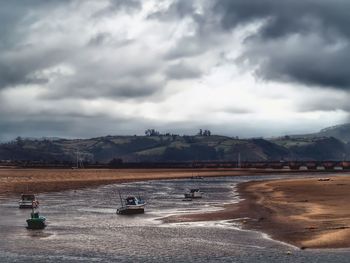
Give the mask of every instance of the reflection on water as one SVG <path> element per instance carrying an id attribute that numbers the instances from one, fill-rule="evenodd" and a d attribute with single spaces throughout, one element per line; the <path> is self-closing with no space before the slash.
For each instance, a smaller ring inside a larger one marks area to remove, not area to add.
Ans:
<path id="1" fill-rule="evenodd" d="M 97 188 L 44 194 L 39 195 L 41 213 L 48 218 L 48 227 L 44 230 L 30 231 L 25 228 L 25 220 L 31 211 L 17 209 L 17 200 L 10 198 L 2 198 L 0 208 L 0 262 L 190 262 L 345 262 L 349 262 L 350 250 L 310 250 L 302 251 L 287 245 L 264 238 L 262 234 L 251 231 L 241 231 L 236 221 L 224 221 L 174 224 L 162 224 L 157 218 L 174 214 L 204 211 L 220 209 L 219 204 L 237 202 L 239 198 L 235 189 L 237 183 L 258 178 L 252 177 L 229 177 L 224 178 L 208 178 L 201 180 L 193 180 L 189 179 L 141 182 L 118 185 L 110 185 Z M 131 194 L 141 194 L 147 201 L 146 213 L 142 215 L 120 216 L 115 213 L 119 203 L 118 190 L 124 195 Z M 182 202 L 183 194 L 187 189 L 198 187 L 205 193 L 203 199 L 190 202 Z M 266 176 L 258 179 L 274 178 Z M 286 251 L 292 251 L 292 255 L 288 255 Z"/>

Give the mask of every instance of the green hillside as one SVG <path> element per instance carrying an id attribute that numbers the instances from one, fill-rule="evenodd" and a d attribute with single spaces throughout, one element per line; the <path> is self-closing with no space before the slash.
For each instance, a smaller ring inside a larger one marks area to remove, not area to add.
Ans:
<path id="1" fill-rule="evenodd" d="M 154 135 L 150 136 L 109 136 L 86 139 L 24 139 L 18 138 L 12 142 L 0 144 L 0 160 L 6 160 L 51 161 L 75 161 L 78 152 L 80 158 L 92 162 L 108 163 L 113 159 L 120 159 L 124 162 L 158 162 L 193 161 L 237 161 L 239 154 L 242 161 L 265 161 L 288 160 L 340 160 L 347 156 L 349 147 L 344 142 L 332 137 L 286 136 L 269 140 L 261 139 L 240 139 L 217 135 L 203 136 Z"/>

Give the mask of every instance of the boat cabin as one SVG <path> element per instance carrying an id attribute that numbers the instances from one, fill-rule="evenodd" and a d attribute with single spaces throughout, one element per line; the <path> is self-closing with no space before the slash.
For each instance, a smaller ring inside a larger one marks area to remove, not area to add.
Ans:
<path id="1" fill-rule="evenodd" d="M 185 198 L 190 198 L 188 199 L 195 198 L 202 198 L 202 192 L 201 194 L 200 189 L 196 188 L 192 189 L 190 189 L 189 193 L 186 193 L 184 194 Z"/>
<path id="2" fill-rule="evenodd" d="M 125 206 L 122 201 L 122 207 L 118 208 L 117 210 L 117 214 L 137 214 L 144 213 L 144 209 L 146 204 L 146 202 L 140 198 L 138 198 L 134 196 L 130 196 L 125 199 L 124 198 Z"/>
<path id="3" fill-rule="evenodd" d="M 133 196 L 129 196 L 131 197 L 128 197 L 125 199 L 126 203 L 126 205 L 136 205 L 138 202 L 137 198 Z"/>
<path id="4" fill-rule="evenodd" d="M 21 200 L 24 201 L 35 201 L 36 199 L 35 200 L 35 195 L 33 194 L 22 194 L 21 196 Z"/>
<path id="5" fill-rule="evenodd" d="M 39 204 L 39 203 L 36 198 L 34 194 L 22 194 L 19 203 L 19 208 L 37 208 Z"/>

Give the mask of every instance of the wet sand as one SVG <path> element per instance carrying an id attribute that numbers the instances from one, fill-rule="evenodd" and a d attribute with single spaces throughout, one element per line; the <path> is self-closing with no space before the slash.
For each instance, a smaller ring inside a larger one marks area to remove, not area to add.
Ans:
<path id="1" fill-rule="evenodd" d="M 338 176 L 334 174 L 329 181 L 318 181 L 317 177 L 310 179 L 295 179 L 253 182 L 243 183 L 238 186 L 238 191 L 244 200 L 237 204 L 225 205 L 221 211 L 192 214 L 183 214 L 164 218 L 163 221 L 168 223 L 198 221 L 230 220 L 239 219 L 244 228 L 257 230 L 267 233 L 273 238 L 292 244 L 301 248 L 329 248 L 350 247 L 350 177 Z M 88 187 L 120 182 L 164 179 L 187 178 L 193 176 L 235 176 L 277 174 L 283 172 L 276 170 L 272 171 L 217 169 L 204 169 L 198 170 L 182 169 L 55 169 L 0 169 L 0 195 L 6 195 L 17 194 L 29 191 L 37 193 L 58 191 Z M 305 172 L 296 174 L 302 176 Z"/>
<path id="2" fill-rule="evenodd" d="M 177 222 L 196 221 L 240 219 L 244 228 L 257 230 L 268 234 L 273 238 L 296 246 L 302 248 L 341 248 L 350 247 L 350 177 L 340 176 L 331 176 L 329 181 L 319 181 L 318 178 L 278 180 L 268 181 L 243 183 L 239 185 L 239 193 L 244 200 L 238 204 L 226 205 L 222 211 L 217 212 L 188 215 L 172 216 L 164 219 L 165 222 Z"/>

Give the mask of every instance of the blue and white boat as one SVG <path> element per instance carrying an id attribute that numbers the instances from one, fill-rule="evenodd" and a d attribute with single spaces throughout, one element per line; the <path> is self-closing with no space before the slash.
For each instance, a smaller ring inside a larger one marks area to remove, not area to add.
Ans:
<path id="1" fill-rule="evenodd" d="M 128 198 L 122 199 L 122 198 L 120 194 L 119 193 L 121 202 L 121 207 L 117 209 L 117 214 L 125 215 L 132 214 L 140 214 L 144 213 L 145 205 L 146 207 L 146 203 L 141 197 L 131 196 L 126 197 Z"/>

